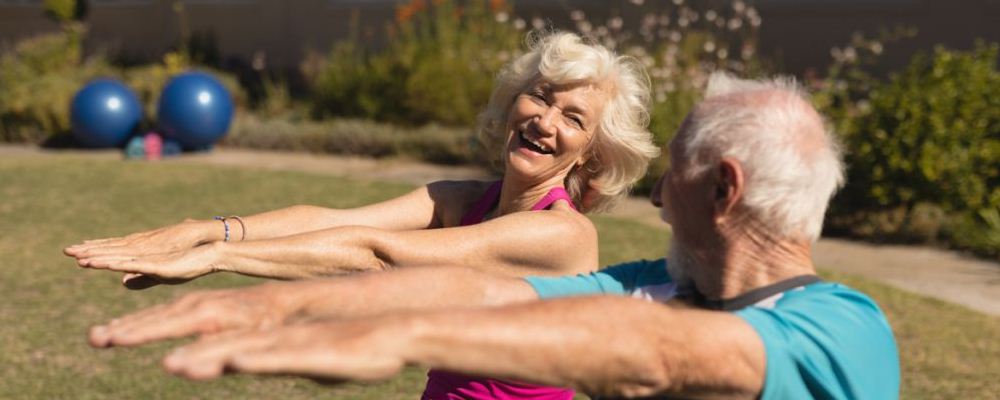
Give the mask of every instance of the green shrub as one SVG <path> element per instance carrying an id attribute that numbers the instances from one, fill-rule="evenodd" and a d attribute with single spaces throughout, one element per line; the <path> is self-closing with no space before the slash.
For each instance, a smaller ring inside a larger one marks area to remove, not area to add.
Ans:
<path id="1" fill-rule="evenodd" d="M 906 69 L 893 75 L 887 82 L 879 82 L 855 69 L 836 72 L 825 92 L 818 97 L 827 114 L 832 116 L 846 148 L 845 160 L 848 166 L 848 184 L 836 198 L 831 209 L 831 228 L 865 236 L 926 240 L 947 239 L 960 246 L 973 247 L 992 254 L 1000 253 L 996 245 L 991 249 L 983 246 L 984 242 L 972 237 L 995 235 L 999 228 L 990 225 L 989 218 L 1000 210 L 1000 73 L 997 69 L 998 45 L 980 45 L 968 53 L 937 48 L 931 57 L 917 55 Z M 937 233 L 928 237 L 911 223 L 882 224 L 884 229 L 869 229 L 861 220 L 875 221 L 887 213 L 903 215 L 901 221 L 921 217 L 939 220 Z M 918 211 L 918 206 L 928 204 L 940 209 L 931 218 Z"/>
<path id="2" fill-rule="evenodd" d="M 498 21 L 498 14 L 510 12 L 502 2 L 469 1 L 460 6 L 453 0 L 432 1 L 414 0 L 399 7 L 396 20 L 388 27 L 388 45 L 380 51 L 367 50 L 356 34 L 349 40 L 336 43 L 323 63 L 313 75 L 314 117 L 349 116 L 416 125 L 434 122 L 449 125 L 472 126 L 478 112 L 485 106 L 492 87 L 494 76 L 501 66 L 517 52 L 521 34 L 514 27 Z"/>
<path id="3" fill-rule="evenodd" d="M 3 94 L 0 98 L 0 142 L 39 142 L 50 135 L 69 131 L 69 105 L 77 90 L 89 80 L 102 76 L 116 76 L 116 71 L 100 57 L 83 61 L 79 31 L 66 31 L 62 32 L 37 36 L 18 42 L 12 50 L 0 56 L 0 85 L 3 89 Z"/>

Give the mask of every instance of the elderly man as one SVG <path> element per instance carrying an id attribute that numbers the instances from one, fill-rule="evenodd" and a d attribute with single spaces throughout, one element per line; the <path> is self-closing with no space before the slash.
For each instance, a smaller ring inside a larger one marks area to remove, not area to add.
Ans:
<path id="1" fill-rule="evenodd" d="M 843 180 L 837 145 L 798 88 L 790 80 L 747 81 L 716 73 L 711 78 L 705 99 L 688 116 L 670 145 L 671 169 L 663 175 L 651 198 L 673 230 L 668 260 L 632 262 L 587 275 L 555 278 L 502 278 L 463 269 L 425 268 L 331 280 L 268 284 L 247 289 L 189 294 L 172 303 L 137 313 L 91 330 L 91 344 L 101 347 L 138 344 L 199 333 L 214 333 L 171 353 L 163 362 L 168 371 L 193 379 L 211 379 L 226 371 L 361 380 L 384 379 L 408 364 L 544 384 L 576 387 L 590 394 L 621 397 L 854 398 L 890 399 L 898 397 L 899 375 L 898 356 L 891 329 L 875 302 L 855 290 L 818 279 L 810 258 L 810 244 L 818 237 L 829 198 Z"/>

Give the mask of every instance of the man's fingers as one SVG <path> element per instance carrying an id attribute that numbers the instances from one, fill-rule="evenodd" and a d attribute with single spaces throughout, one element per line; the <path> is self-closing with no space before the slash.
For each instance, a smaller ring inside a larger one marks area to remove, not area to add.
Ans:
<path id="1" fill-rule="evenodd" d="M 400 371 L 402 367 L 402 362 L 391 358 L 379 359 L 363 355 L 359 357 L 346 357 L 342 354 L 337 354 L 333 348 L 317 348 L 296 346 L 291 348 L 278 346 L 274 348 L 256 349 L 232 354 L 223 369 L 233 372 L 268 375 L 288 375 L 335 380 L 375 381 L 385 379 Z M 362 349 L 362 351 L 378 352 L 376 349 Z"/>
<path id="2" fill-rule="evenodd" d="M 167 305 L 157 306 L 122 318 L 106 325 L 95 327 L 91 330 L 90 337 L 91 344 L 96 347 L 127 346 L 133 346 L 161 340 L 177 338 L 208 332 L 216 332 L 222 329 L 224 325 L 218 321 L 227 317 L 214 312 L 206 308 L 196 308 L 180 301 Z"/>
<path id="3" fill-rule="evenodd" d="M 94 326 L 90 330 L 88 336 L 90 344 L 95 347 L 109 347 L 114 345 L 113 338 L 133 324 L 138 322 L 141 323 L 143 319 L 154 319 L 163 314 L 171 305 L 158 305 L 110 321 L 107 324 Z"/>
<path id="4" fill-rule="evenodd" d="M 125 237 L 110 237 L 108 238 L 103 238 L 88 240 L 84 240 L 83 244 L 96 244 L 107 243 L 113 241 L 117 241 L 122 239 Z"/>
<path id="5" fill-rule="evenodd" d="M 234 331 L 205 337 L 194 343 L 177 349 L 163 359 L 163 366 L 168 372 L 191 379 L 201 380 L 214 378 L 224 373 L 229 359 L 236 354 L 269 348 L 281 338 L 270 332 L 252 331 Z"/>

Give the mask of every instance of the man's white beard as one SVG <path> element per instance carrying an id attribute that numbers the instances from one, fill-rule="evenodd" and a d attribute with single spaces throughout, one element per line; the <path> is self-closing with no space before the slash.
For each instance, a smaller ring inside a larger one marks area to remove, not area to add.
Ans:
<path id="1" fill-rule="evenodd" d="M 672 237 L 669 245 L 667 261 L 667 270 L 673 281 L 677 284 L 678 288 L 694 288 L 694 283 L 687 271 L 697 267 L 693 258 L 684 246 L 674 238 Z"/>

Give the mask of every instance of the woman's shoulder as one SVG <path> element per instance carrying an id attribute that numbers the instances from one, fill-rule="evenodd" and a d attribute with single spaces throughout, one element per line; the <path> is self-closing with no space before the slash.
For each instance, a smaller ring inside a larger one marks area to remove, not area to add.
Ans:
<path id="1" fill-rule="evenodd" d="M 445 227 L 458 225 L 465 213 L 475 205 L 496 181 L 462 180 L 444 180 L 433 182 L 427 185 L 428 192 L 435 204 L 436 212 Z"/>
<path id="2" fill-rule="evenodd" d="M 443 180 L 430 183 L 427 187 L 430 194 L 435 201 L 447 201 L 474 202 L 480 198 L 495 182 L 491 181 L 467 180 Z"/>

